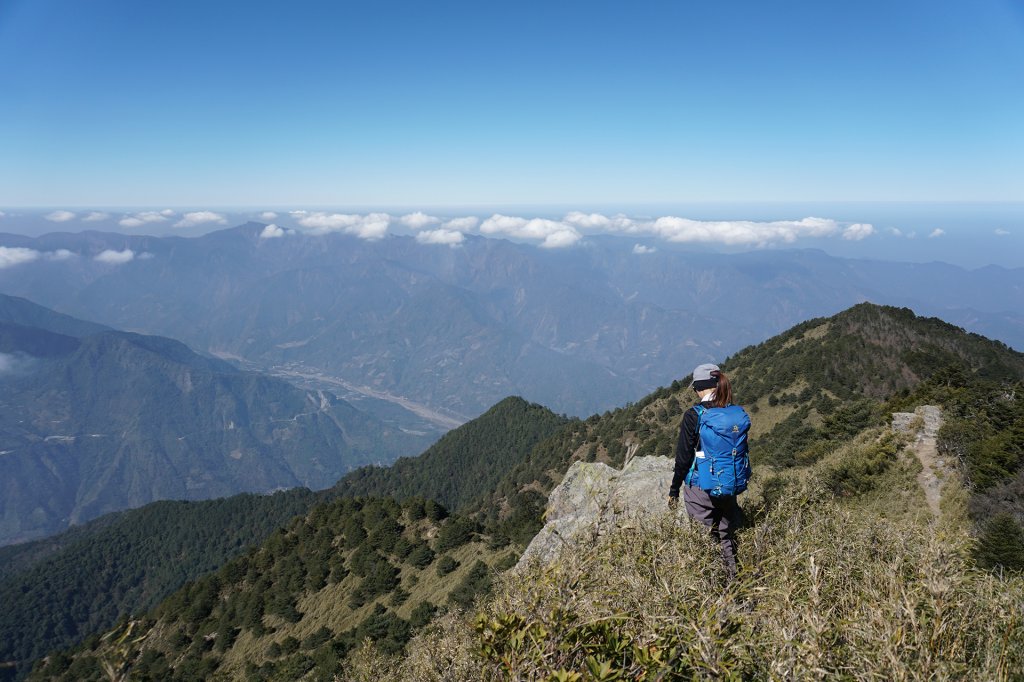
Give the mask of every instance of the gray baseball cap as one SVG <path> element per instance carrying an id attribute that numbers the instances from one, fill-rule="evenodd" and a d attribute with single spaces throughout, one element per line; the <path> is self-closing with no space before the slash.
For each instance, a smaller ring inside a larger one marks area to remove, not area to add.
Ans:
<path id="1" fill-rule="evenodd" d="M 693 372 L 693 385 L 698 382 L 713 381 L 717 382 L 717 376 L 712 374 L 712 372 L 720 372 L 720 368 L 714 364 L 706 363 L 696 367 Z"/>

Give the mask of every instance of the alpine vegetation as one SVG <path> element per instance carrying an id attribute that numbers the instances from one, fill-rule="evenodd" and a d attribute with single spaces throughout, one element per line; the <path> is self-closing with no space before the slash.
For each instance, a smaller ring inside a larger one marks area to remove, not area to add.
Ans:
<path id="1" fill-rule="evenodd" d="M 1024 578 L 1003 578 L 972 567 L 970 541 L 966 535 L 940 535 L 927 526 L 906 524 L 841 508 L 817 480 L 802 486 L 767 510 L 756 526 L 739 534 L 746 568 L 735 581 L 726 586 L 717 551 L 702 528 L 670 513 L 642 528 L 625 528 L 609 533 L 592 546 L 564 553 L 551 564 L 534 563 L 520 572 L 506 573 L 478 613 L 437 623 L 412 641 L 410 651 L 424 648 L 450 656 L 446 661 L 413 655 L 377 668 L 382 680 L 445 680 L 445 670 L 473 670 L 462 679 L 643 680 L 679 679 L 792 680 L 831 679 L 1015 679 L 1024 666 Z"/>

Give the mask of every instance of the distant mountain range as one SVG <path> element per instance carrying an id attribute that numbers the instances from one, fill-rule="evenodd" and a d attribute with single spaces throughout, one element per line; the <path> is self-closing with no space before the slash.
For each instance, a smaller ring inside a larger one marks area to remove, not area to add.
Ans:
<path id="1" fill-rule="evenodd" d="M 364 464 L 389 462 L 420 450 L 433 440 L 430 436 L 403 433 L 328 393 L 303 391 L 280 379 L 238 369 L 223 360 L 200 356 L 173 339 L 122 332 L 61 315 L 21 299 L 0 295 L 0 545 L 37 538 L 107 513 L 162 499 L 203 499 L 243 492 L 265 492 L 295 486 L 322 488 L 332 485 L 346 472 Z"/>
<path id="2" fill-rule="evenodd" d="M 180 338 L 194 347 L 301 381 L 308 387 L 328 387 L 346 398 L 373 397 L 366 409 L 378 409 L 388 400 L 446 427 L 480 413 L 505 396 L 515 394 L 565 413 L 585 415 L 635 400 L 702 361 L 716 360 L 812 317 L 831 314 L 863 300 L 905 306 L 1024 348 L 1024 269 L 983 268 L 971 271 L 942 263 L 916 264 L 844 259 L 809 250 L 767 250 L 735 255 L 699 253 L 663 244 L 655 253 L 634 254 L 631 239 L 597 236 L 572 249 L 553 250 L 471 235 L 457 248 L 419 244 L 413 237 L 392 236 L 373 242 L 342 234 L 286 236 L 262 240 L 264 225 L 251 223 L 196 238 L 160 238 L 91 232 L 24 237 L 0 234 L 0 244 L 60 255 L 0 270 L 0 291 L 27 297 L 61 311 L 120 328 Z"/>

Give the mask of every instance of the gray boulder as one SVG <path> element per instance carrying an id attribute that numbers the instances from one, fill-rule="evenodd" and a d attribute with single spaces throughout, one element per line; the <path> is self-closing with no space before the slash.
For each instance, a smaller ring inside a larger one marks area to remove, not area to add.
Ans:
<path id="1" fill-rule="evenodd" d="M 532 561 L 549 562 L 558 556 L 564 546 L 591 542 L 612 528 L 627 526 L 653 516 L 666 513 L 668 491 L 673 473 L 674 462 L 671 458 L 650 456 L 630 459 L 621 471 L 602 463 L 574 462 L 559 485 L 550 493 L 545 516 L 546 523 L 527 548 L 517 565 L 522 566 Z"/>

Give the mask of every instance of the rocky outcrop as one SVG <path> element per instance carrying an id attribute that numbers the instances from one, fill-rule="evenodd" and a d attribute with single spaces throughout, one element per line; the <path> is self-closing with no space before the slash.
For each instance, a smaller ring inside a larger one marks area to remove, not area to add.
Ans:
<path id="1" fill-rule="evenodd" d="M 667 512 L 667 496 L 673 472 L 673 459 L 650 456 L 631 459 L 621 471 L 602 463 L 577 462 L 572 465 L 561 482 L 550 494 L 545 515 L 546 523 L 527 548 L 519 562 L 520 566 L 535 560 L 547 562 L 555 558 L 564 546 L 593 540 L 611 528 L 638 521 Z"/>
<path id="2" fill-rule="evenodd" d="M 892 425 L 894 430 L 905 433 L 916 432 L 919 439 L 926 438 L 936 438 L 943 421 L 941 407 L 930 405 L 919 406 L 914 412 L 901 412 L 893 413 L 893 420 Z"/>
<path id="3" fill-rule="evenodd" d="M 941 498 L 943 481 L 948 473 L 946 462 L 939 457 L 937 449 L 937 439 L 939 430 L 943 423 L 942 411 L 939 407 L 931 405 L 919 406 L 913 413 L 893 413 L 893 430 L 914 435 L 915 439 L 908 449 L 915 454 L 923 467 L 918 476 L 918 482 L 924 492 L 930 510 L 936 518 L 941 514 Z"/>

